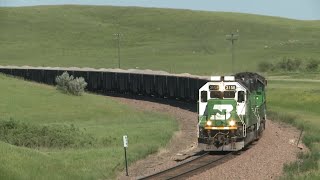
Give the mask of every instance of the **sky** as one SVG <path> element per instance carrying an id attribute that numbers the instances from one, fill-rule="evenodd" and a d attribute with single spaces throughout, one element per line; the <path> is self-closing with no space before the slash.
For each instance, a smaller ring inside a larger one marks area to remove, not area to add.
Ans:
<path id="1" fill-rule="evenodd" d="M 189 9 L 195 10 L 214 11 L 237 12 L 265 15 L 273 16 L 277 16 L 294 19 L 307 20 L 320 20 L 320 0 L 0 0 L 0 6 L 23 6 L 46 5 L 71 4 L 94 5 L 102 5 L 125 6 L 157 7 L 162 8 Z"/>

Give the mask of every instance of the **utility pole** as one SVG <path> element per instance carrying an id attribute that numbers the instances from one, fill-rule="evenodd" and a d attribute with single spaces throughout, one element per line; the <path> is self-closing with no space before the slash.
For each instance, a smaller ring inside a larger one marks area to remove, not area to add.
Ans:
<path id="1" fill-rule="evenodd" d="M 116 36 L 117 40 L 118 55 L 118 67 L 120 70 L 121 65 L 120 67 L 120 38 L 121 34 L 120 33 L 117 33 L 113 35 Z"/>
<path id="2" fill-rule="evenodd" d="M 230 40 L 231 42 L 232 60 L 232 73 L 236 72 L 234 70 L 234 43 L 237 39 L 238 41 L 238 36 L 240 35 L 232 33 L 230 35 L 226 35 L 226 40 Z"/>

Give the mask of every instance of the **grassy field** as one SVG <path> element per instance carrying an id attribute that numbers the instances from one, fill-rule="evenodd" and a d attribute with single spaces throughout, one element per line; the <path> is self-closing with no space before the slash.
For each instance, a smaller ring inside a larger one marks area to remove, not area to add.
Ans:
<path id="1" fill-rule="evenodd" d="M 302 81 L 290 79 L 288 80 L 270 80 L 267 94 L 268 96 L 268 102 L 269 118 L 286 122 L 294 125 L 301 129 L 303 129 L 305 133 L 302 141 L 307 145 L 311 152 L 307 154 L 299 156 L 300 160 L 285 167 L 286 174 L 283 179 L 316 179 L 320 177 L 320 126 L 319 118 L 320 114 L 319 108 L 320 96 L 319 97 L 320 89 L 320 81 L 315 80 L 311 81 Z"/>
<path id="2" fill-rule="evenodd" d="M 125 69 L 130 68 L 161 70 L 177 73 L 185 72 L 203 75 L 227 73 L 231 71 L 230 43 L 226 40 L 225 35 L 235 31 L 241 35 L 236 43 L 236 71 L 257 71 L 257 64 L 262 61 L 275 62 L 284 57 L 305 59 L 320 59 L 320 21 L 301 21 L 272 17 L 232 13 L 144 8 L 81 6 L 38 6 L 40 7 L 0 8 L 0 65 L 66 66 L 117 68 L 117 43 L 114 34 L 121 32 L 121 67 Z M 136 160 L 155 150 L 166 142 L 175 129 L 171 118 L 145 112 L 138 112 L 101 96 L 86 94 L 82 97 L 67 96 L 57 92 L 51 87 L 24 82 L 1 76 L 0 83 L 2 87 L 0 101 L 0 114 L 4 120 L 13 119 L 34 124 L 46 125 L 59 124 L 73 124 L 98 138 L 109 137 L 115 141 L 108 147 L 69 149 L 44 149 L 36 150 L 8 145 L 0 142 L 0 154 L 10 154 L 0 158 L 0 179 L 20 179 L 24 177 L 32 179 L 95 179 L 114 176 L 114 170 L 119 170 L 123 165 L 121 142 L 121 136 L 126 132 L 130 139 L 130 161 Z M 268 101 L 269 117 L 290 123 L 304 129 L 305 133 L 303 140 L 311 150 L 310 154 L 300 156 L 303 163 L 293 163 L 285 167 L 286 179 L 300 179 L 307 178 L 314 179 L 320 176 L 319 164 L 320 139 L 319 125 L 320 78 L 319 71 L 314 73 L 297 73 L 279 72 L 265 75 L 270 77 L 267 95 Z M 158 133 L 145 127 L 163 127 Z M 155 143 L 155 139 L 161 139 L 160 144 Z M 166 133 L 161 133 L 163 128 L 167 129 Z M 143 141 L 149 142 L 146 147 Z M 144 131 L 140 132 L 143 124 Z"/>
<path id="3" fill-rule="evenodd" d="M 130 162 L 140 159 L 151 153 L 156 152 L 158 148 L 165 145 L 171 137 L 177 126 L 176 122 L 171 117 L 154 113 L 139 111 L 118 103 L 116 101 L 103 96 L 88 94 L 81 96 L 72 96 L 60 93 L 53 87 L 20 80 L 0 75 L 0 83 L 2 88 L 0 90 L 0 123 L 10 119 L 32 125 L 50 127 L 60 125 L 68 125 L 72 124 L 79 129 L 86 135 L 90 135 L 98 140 L 104 140 L 108 143 L 98 143 L 94 146 L 90 147 L 64 148 L 46 148 L 41 147 L 36 149 L 13 146 L 0 140 L 0 179 L 108 179 L 115 178 L 115 174 L 124 168 L 124 163 L 122 139 L 122 135 L 127 134 L 129 138 L 128 158 Z"/>
<path id="4" fill-rule="evenodd" d="M 121 68 L 159 69 L 171 72 L 186 72 L 194 74 L 217 74 L 231 72 L 230 42 L 227 41 L 225 35 L 235 31 L 241 35 L 236 43 L 236 71 L 254 71 L 258 62 L 265 61 L 275 61 L 284 57 L 307 59 L 312 58 L 319 59 L 320 40 L 320 21 L 301 21 L 272 17 L 232 13 L 146 8 L 98 6 L 73 6 L 40 6 L 36 7 L 0 8 L 0 65 L 7 65 L 65 66 L 96 67 L 117 68 L 117 43 L 114 34 L 119 32 L 122 34 L 121 41 Z"/>

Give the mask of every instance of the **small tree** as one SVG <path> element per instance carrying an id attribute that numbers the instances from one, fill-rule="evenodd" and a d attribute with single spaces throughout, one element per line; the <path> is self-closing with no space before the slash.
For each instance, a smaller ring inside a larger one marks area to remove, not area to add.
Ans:
<path id="1" fill-rule="evenodd" d="M 68 72 L 65 72 L 61 75 L 56 77 L 55 82 L 56 80 L 57 85 L 57 89 L 65 93 L 69 93 L 71 94 L 80 96 L 84 91 L 84 90 L 87 85 L 83 77 L 78 78 L 74 78 L 71 74 L 71 76 L 69 76 Z"/>

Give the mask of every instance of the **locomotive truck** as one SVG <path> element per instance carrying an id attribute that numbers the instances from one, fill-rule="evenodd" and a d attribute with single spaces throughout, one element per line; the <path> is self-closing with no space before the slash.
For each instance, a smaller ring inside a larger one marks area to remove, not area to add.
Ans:
<path id="1" fill-rule="evenodd" d="M 259 139 L 266 125 L 266 98 L 265 89 L 267 82 L 265 78 L 257 73 L 244 72 L 242 73 L 238 73 L 233 76 L 212 76 L 211 81 L 207 83 L 199 89 L 198 114 L 198 147 L 206 151 L 237 151 L 243 148 L 252 141 Z"/>

